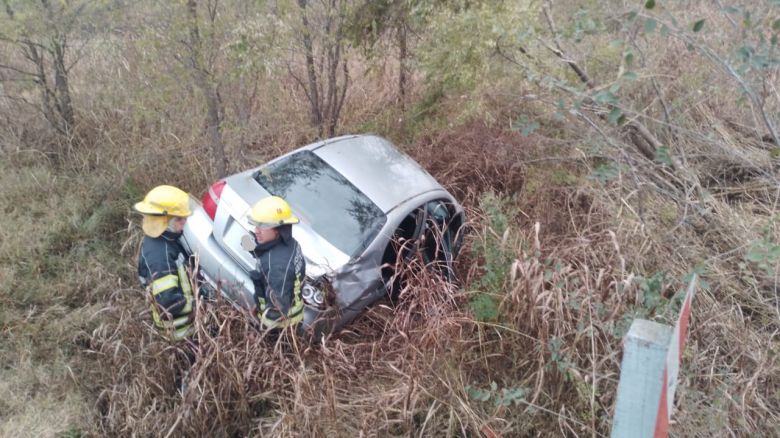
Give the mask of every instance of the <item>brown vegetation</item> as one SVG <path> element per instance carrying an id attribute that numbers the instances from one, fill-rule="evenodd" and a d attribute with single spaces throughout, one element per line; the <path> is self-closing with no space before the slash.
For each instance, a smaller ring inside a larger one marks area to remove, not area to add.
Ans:
<path id="1" fill-rule="evenodd" d="M 348 66 L 350 82 L 335 130 L 342 133 L 372 131 L 391 138 L 465 202 L 471 231 L 458 267 L 458 287 L 440 281 L 415 264 L 406 267 L 410 277 L 396 307 L 383 302 L 319 346 L 291 340 L 269 345 L 252 327 L 246 314 L 223 302 L 203 305 L 198 312 L 199 344 L 183 393 L 176 386 L 177 374 L 190 363 L 184 345 L 170 345 L 151 328 L 144 292 L 135 285 L 134 261 L 141 234 L 129 206 L 154 184 L 173 183 L 197 195 L 218 177 L 207 139 L 215 118 L 177 57 L 186 11 L 164 6 L 153 20 L 140 9 L 123 12 L 137 27 L 85 40 L 77 57 L 69 51 L 69 97 L 74 113 L 67 129 L 55 126 L 39 111 L 37 88 L 2 65 L 0 117 L 0 435 L 313 436 L 407 435 L 424 436 L 598 436 L 608 434 L 619 370 L 621 337 L 634 317 L 674 322 L 687 275 L 696 270 L 704 280 L 695 300 L 671 432 L 680 436 L 780 435 L 780 330 L 777 148 L 765 121 L 778 123 L 777 67 L 747 69 L 739 78 L 755 93 L 751 99 L 722 61 L 738 64 L 741 45 L 758 50 L 773 34 L 774 8 L 749 2 L 735 6 L 754 8 L 750 27 L 738 16 L 697 1 L 683 9 L 660 3 L 653 9 L 600 2 L 550 4 L 549 16 L 532 4 L 426 10 L 401 25 L 410 37 L 400 104 L 393 35 L 380 38 L 368 49 L 345 48 L 336 61 Z M 310 103 L 290 72 L 307 77 L 305 53 L 291 42 L 300 23 L 283 8 L 251 16 L 253 2 L 239 2 L 213 15 L 200 8 L 202 47 L 213 67 L 210 79 L 224 106 L 218 112 L 227 172 L 241 170 L 315 139 Z M 659 141 L 648 154 L 625 128 L 640 123 Z M 551 48 L 571 56 L 597 86 L 589 90 Z M 12 67 L 24 65 L 24 55 L 3 43 L 2 54 Z M 705 17 L 704 29 L 694 33 L 689 25 Z M 28 40 L 42 30 L 22 27 Z"/>
<path id="2" fill-rule="evenodd" d="M 397 307 L 377 306 L 338 336 L 317 346 L 284 339 L 274 344 L 262 339 L 248 321 L 247 315 L 222 302 L 201 307 L 198 314 L 199 348 L 183 394 L 176 391 L 171 363 L 183 363 L 183 345 L 172 347 L 153 334 L 139 307 L 139 297 L 128 296 L 115 302 L 115 316 L 95 332 L 90 345 L 97 362 L 104 364 L 89 377 L 106 388 L 98 395 L 102 431 L 111 435 L 139 432 L 229 436 L 239 434 L 332 436 L 370 434 L 468 434 L 485 429 L 507 435 L 543 429 L 565 434 L 604 429 L 615 386 L 619 337 L 605 336 L 620 319 L 622 302 L 631 303 L 635 296 L 631 284 L 621 295 L 614 292 L 621 282 L 611 270 L 594 271 L 574 265 L 562 265 L 552 276 L 541 258 L 530 256 L 513 264 L 508 294 L 501 306 L 507 314 L 518 316 L 504 327 L 478 323 L 461 310 L 469 295 L 410 265 L 416 279 L 403 290 Z M 464 388 L 470 382 L 486 386 L 496 381 L 500 388 L 516 387 L 527 395 L 505 406 L 475 405 Z M 590 407 L 587 422 L 570 404 L 571 397 Z M 578 323 L 590 324 L 594 336 L 574 330 Z M 554 354 L 547 348 L 552 338 L 564 341 Z M 606 237 L 601 258 L 615 251 Z M 576 299 L 584 299 L 585 307 L 569 308 Z M 544 254 L 558 263 L 558 254 Z"/>

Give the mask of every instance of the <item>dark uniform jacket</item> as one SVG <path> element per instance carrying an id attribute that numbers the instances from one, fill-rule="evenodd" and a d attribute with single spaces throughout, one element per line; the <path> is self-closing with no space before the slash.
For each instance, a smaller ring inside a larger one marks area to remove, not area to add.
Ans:
<path id="1" fill-rule="evenodd" d="M 299 245 L 292 235 L 292 226 L 284 225 L 279 228 L 280 237 L 272 241 L 260 244 L 255 241 L 256 247 L 251 252 L 256 259 L 256 270 L 251 273 L 255 289 L 255 300 L 258 316 L 263 324 L 270 327 L 277 327 L 273 322 L 288 318 L 292 324 L 298 322 L 302 319 L 303 311 L 303 305 L 300 295 L 302 283 L 305 277 L 305 262 Z"/>
<path id="2" fill-rule="evenodd" d="M 189 255 L 178 241 L 182 234 L 166 230 L 162 235 L 156 238 L 145 236 L 142 244 L 138 267 L 138 275 L 143 286 L 152 285 L 155 299 L 163 311 L 159 315 L 160 319 L 167 320 L 191 313 L 192 296 L 189 284 L 181 284 L 189 281 L 188 275 L 180 276 L 180 271 L 185 271 L 189 261 Z M 179 265 L 185 269 L 179 270 Z M 170 281 L 165 281 L 166 277 Z"/>

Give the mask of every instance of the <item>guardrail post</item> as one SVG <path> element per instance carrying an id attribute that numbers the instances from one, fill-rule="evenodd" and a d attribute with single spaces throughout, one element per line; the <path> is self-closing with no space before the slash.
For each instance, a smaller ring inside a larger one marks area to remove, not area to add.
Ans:
<path id="1" fill-rule="evenodd" d="M 624 350 L 612 431 L 612 438 L 635 438 L 653 437 L 661 396 L 668 346 L 673 334 L 672 327 L 645 320 L 637 319 L 632 324 L 624 340 Z"/>
<path id="2" fill-rule="evenodd" d="M 642 438 L 646 437 L 667 438 L 669 421 L 671 414 L 684 345 L 697 278 L 694 274 L 686 294 L 678 320 L 673 328 L 668 326 L 641 319 L 634 320 L 624 340 L 624 350 L 611 437 L 616 438 Z"/>

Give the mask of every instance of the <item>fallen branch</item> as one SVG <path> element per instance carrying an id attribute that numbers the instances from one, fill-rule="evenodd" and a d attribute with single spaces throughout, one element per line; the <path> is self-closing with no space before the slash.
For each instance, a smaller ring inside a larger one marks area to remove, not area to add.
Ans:
<path id="1" fill-rule="evenodd" d="M 591 90 L 597 88 L 596 84 L 578 64 L 572 59 L 566 55 L 561 46 L 556 28 L 550 9 L 550 1 L 547 1 L 543 8 L 544 14 L 555 43 L 555 46 L 546 45 L 554 54 L 568 65 L 575 73 L 582 82 Z M 629 136 L 634 144 L 640 152 L 650 160 L 654 160 L 656 151 L 662 144 L 646 127 L 635 119 L 634 119 L 625 124 L 625 129 L 629 131 Z M 605 119 L 608 111 L 599 115 L 600 118 Z M 675 170 L 679 167 L 679 163 L 672 163 Z M 609 105 L 607 109 L 611 110 L 615 106 Z"/>
<path id="2" fill-rule="evenodd" d="M 650 160 L 655 160 L 657 150 L 664 145 L 648 128 L 635 117 L 628 120 L 623 127 L 634 145 L 640 153 Z M 598 88 L 596 84 L 576 62 L 565 54 L 560 43 L 551 11 L 551 2 L 548 0 L 543 7 L 544 14 L 555 42 L 554 48 L 547 44 L 546 45 L 557 57 L 566 62 L 585 85 L 590 89 Z M 673 170 L 682 174 L 687 180 L 698 188 L 701 187 L 698 177 L 691 172 L 674 156 L 670 156 L 670 166 Z M 601 111 L 599 115 L 602 120 L 607 118 L 608 111 Z M 607 105 L 607 110 L 616 109 L 616 105 Z"/>

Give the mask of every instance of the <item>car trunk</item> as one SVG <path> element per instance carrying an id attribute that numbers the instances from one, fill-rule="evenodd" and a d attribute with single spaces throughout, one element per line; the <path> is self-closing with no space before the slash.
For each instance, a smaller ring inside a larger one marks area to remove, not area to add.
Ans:
<path id="1" fill-rule="evenodd" d="M 248 222 L 248 216 L 252 205 L 270 194 L 259 185 L 251 176 L 251 172 L 245 172 L 229 178 L 223 190 L 216 216 L 214 222 L 214 237 L 217 242 L 229 256 L 235 260 L 242 268 L 248 271 L 254 269 L 255 261 L 252 255 L 241 247 L 241 239 L 246 235 L 252 234 L 254 227 Z M 349 257 L 312 230 L 305 217 L 298 215 L 293 204 L 292 212 L 301 218 L 301 222 L 293 226 L 293 236 L 300 245 L 307 263 L 307 275 L 311 277 L 318 277 L 329 271 L 340 269 L 345 264 L 349 261 Z"/>

